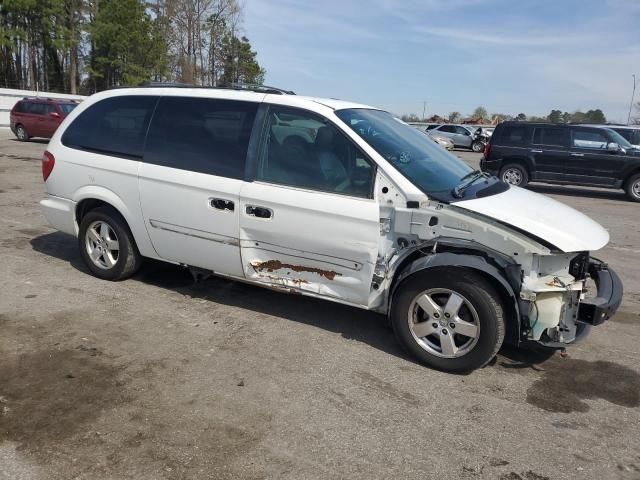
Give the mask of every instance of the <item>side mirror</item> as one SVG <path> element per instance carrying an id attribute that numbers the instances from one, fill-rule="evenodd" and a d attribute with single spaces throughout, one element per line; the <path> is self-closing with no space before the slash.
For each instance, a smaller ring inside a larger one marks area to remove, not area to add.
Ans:
<path id="1" fill-rule="evenodd" d="M 618 143 L 612 142 L 611 142 L 607 144 L 607 150 L 610 152 L 618 152 L 622 149 L 621 148 Z"/>
<path id="2" fill-rule="evenodd" d="M 60 118 L 60 117 L 59 113 L 55 112 L 50 112 L 50 116 L 54 118 Z"/>

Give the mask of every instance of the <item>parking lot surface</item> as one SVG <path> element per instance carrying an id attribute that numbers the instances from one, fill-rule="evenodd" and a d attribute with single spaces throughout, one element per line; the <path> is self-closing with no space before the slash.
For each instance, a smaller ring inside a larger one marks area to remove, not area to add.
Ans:
<path id="1" fill-rule="evenodd" d="M 44 192 L 39 161 L 47 142 L 18 143 L 6 128 L 0 133 L 0 479 L 313 479 L 317 478 L 488 479 L 640 479 L 640 205 L 626 201 L 622 192 L 538 185 L 530 188 L 571 205 L 607 227 L 612 242 L 596 255 L 617 270 L 626 287 L 621 311 L 563 358 L 558 354 L 548 358 L 505 350 L 488 366 L 467 376 L 434 372 L 415 363 L 402 352 L 381 316 L 356 309 L 214 278 L 194 285 L 188 271 L 156 262 L 146 264 L 133 279 L 111 284 L 90 276 L 79 257 L 76 238 L 49 229 L 37 205 Z M 480 155 L 456 151 L 464 159 L 476 167 Z"/>

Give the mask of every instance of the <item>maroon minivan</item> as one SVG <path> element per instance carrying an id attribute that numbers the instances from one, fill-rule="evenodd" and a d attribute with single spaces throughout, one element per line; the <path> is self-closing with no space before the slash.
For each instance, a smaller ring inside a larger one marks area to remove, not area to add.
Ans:
<path id="1" fill-rule="evenodd" d="M 51 138 L 58 127 L 66 116 L 77 106 L 77 102 L 70 100 L 62 100 L 47 98 L 36 98 L 25 97 L 24 99 L 17 102 L 12 109 L 10 113 L 10 127 L 12 131 L 20 141 L 27 141 L 32 137 Z"/>

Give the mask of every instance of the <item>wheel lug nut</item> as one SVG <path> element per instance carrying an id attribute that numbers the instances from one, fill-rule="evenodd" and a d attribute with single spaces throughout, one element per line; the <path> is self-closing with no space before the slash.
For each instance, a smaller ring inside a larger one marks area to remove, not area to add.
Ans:
<path id="1" fill-rule="evenodd" d="M 454 323 L 450 323 L 449 325 L 451 329 L 455 329 L 455 325 Z"/>
<path id="2" fill-rule="evenodd" d="M 448 334 L 448 330 L 447 329 L 443 329 L 442 332 L 443 335 L 447 335 Z"/>
<path id="3" fill-rule="evenodd" d="M 450 314 L 448 313 L 446 313 L 444 314 L 445 318 L 450 318 Z"/>
<path id="4" fill-rule="evenodd" d="M 439 313 L 434 313 L 434 315 L 432 315 L 436 318 L 439 318 L 440 317 Z"/>
<path id="5" fill-rule="evenodd" d="M 437 322 L 433 322 L 432 325 L 433 328 L 437 328 L 438 327 L 438 323 Z"/>

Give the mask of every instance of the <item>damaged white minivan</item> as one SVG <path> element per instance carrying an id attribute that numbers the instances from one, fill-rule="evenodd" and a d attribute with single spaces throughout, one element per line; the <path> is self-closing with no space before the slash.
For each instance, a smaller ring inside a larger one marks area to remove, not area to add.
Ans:
<path id="1" fill-rule="evenodd" d="M 505 341 L 515 345 L 539 344 L 558 349 L 576 341 L 615 312 L 622 299 L 622 285 L 614 271 L 588 253 L 606 245 L 610 236 L 601 226 L 579 212 L 546 197 L 505 183 L 471 168 L 423 134 L 380 109 L 338 100 L 303 97 L 268 87 L 216 89 L 149 84 L 145 87 L 117 89 L 96 94 L 79 105 L 64 121 L 50 142 L 42 164 L 47 196 L 41 203 L 45 215 L 53 227 L 78 237 L 81 254 L 91 272 L 102 279 L 119 280 L 133 275 L 146 257 L 187 266 L 196 272 L 218 275 L 283 291 L 321 298 L 387 314 L 400 344 L 421 363 L 445 371 L 468 371 L 487 364 Z M 585 280 L 594 279 L 598 294 L 585 300 Z"/>

